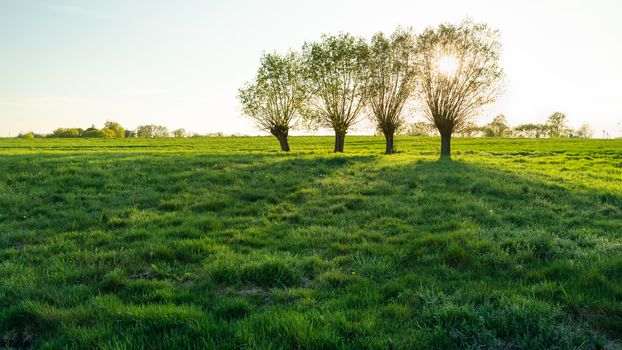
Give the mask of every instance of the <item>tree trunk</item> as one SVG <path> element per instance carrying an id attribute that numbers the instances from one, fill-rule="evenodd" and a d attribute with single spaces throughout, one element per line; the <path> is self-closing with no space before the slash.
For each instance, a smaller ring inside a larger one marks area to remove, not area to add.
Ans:
<path id="1" fill-rule="evenodd" d="M 335 132 L 335 145 L 334 152 L 337 153 L 343 153 L 344 149 L 345 137 L 345 133 L 337 132 Z"/>
<path id="2" fill-rule="evenodd" d="M 291 151 L 288 143 L 287 134 L 280 134 L 276 136 L 279 141 L 280 145 L 282 151 L 287 152 Z"/>
<path id="3" fill-rule="evenodd" d="M 441 134 L 441 159 L 445 159 L 450 160 L 451 158 L 451 133 L 447 133 L 449 134 Z"/>
<path id="4" fill-rule="evenodd" d="M 392 133 L 386 132 L 388 133 L 384 133 L 385 138 L 386 142 L 386 149 L 385 154 L 393 154 L 395 150 L 394 147 L 394 134 Z"/>

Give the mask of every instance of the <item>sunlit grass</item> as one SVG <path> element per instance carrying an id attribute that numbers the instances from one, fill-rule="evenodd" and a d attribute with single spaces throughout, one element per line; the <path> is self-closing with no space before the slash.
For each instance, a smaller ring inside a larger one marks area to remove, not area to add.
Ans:
<path id="1" fill-rule="evenodd" d="M 333 155 L 331 137 L 292 137 L 292 155 L 278 152 L 275 138 L 235 138 L 136 140 L 0 140 L 0 346 L 46 348 L 240 348 L 560 348 L 618 346 L 622 327 L 622 140 L 455 139 L 453 162 L 437 162 L 439 139 L 404 137 L 395 140 L 400 153 L 385 157 L 382 137 L 346 137 L 346 154 Z"/>

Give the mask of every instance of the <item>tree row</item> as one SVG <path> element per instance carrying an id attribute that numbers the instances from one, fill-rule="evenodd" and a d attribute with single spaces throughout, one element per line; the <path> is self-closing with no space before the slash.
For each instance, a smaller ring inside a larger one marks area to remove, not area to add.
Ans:
<path id="1" fill-rule="evenodd" d="M 274 135 L 278 140 L 283 151 L 290 151 L 287 138 L 290 130 L 295 127 L 333 129 L 335 137 L 334 152 L 343 152 L 347 132 L 364 118 L 368 118 L 386 139 L 386 154 L 393 153 L 395 149 L 394 136 L 406 124 L 405 115 L 410 108 L 417 108 L 441 135 L 441 157 L 449 158 L 451 153 L 451 136 L 462 129 L 479 113 L 481 107 L 494 101 L 499 94 L 504 70 L 499 66 L 500 45 L 498 31 L 491 29 L 486 25 L 465 21 L 457 25 L 445 24 L 428 28 L 416 35 L 411 29 L 398 28 L 389 37 L 380 31 L 369 40 L 346 33 L 323 35 L 319 41 L 305 43 L 300 51 L 283 54 L 267 53 L 262 56 L 258 70 L 254 78 L 240 89 L 238 95 L 244 114 L 253 119 L 258 127 Z"/>

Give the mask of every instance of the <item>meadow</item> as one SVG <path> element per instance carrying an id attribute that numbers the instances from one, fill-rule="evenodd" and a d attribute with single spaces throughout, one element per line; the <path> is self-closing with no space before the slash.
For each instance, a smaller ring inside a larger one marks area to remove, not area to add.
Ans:
<path id="1" fill-rule="evenodd" d="M 398 154 L 384 155 L 383 137 L 347 136 L 344 154 L 332 154 L 333 137 L 290 137 L 291 153 L 277 152 L 278 141 L 270 137 L 228 137 L 142 140 L 48 139 L 0 139 L 0 348 L 218 349 L 581 349 L 622 348 L 622 140 L 546 139 L 454 139 L 452 161 L 438 161 L 439 138 L 426 137 L 397 137 Z"/>

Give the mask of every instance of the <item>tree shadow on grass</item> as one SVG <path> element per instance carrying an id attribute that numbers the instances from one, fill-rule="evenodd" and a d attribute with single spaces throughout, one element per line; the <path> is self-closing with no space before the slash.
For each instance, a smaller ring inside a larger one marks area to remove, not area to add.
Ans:
<path id="1" fill-rule="evenodd" d="M 288 156 L 253 155 L 219 155 L 153 154 L 114 153 L 110 154 L 89 154 L 68 156 L 58 155 L 31 155 L 3 156 L 0 180 L 6 189 L 0 203 L 7 210 L 0 217 L 0 223 L 18 230 L 36 229 L 41 231 L 60 232 L 75 230 L 106 229 L 124 226 L 124 220 L 133 212 L 156 211 L 160 212 L 191 211 L 198 213 L 215 213 L 224 212 L 235 215 L 247 210 L 249 214 L 260 209 L 262 204 L 278 202 L 287 196 L 292 196 L 318 178 L 329 176 L 331 172 L 357 162 L 370 162 L 375 158 L 370 156 L 350 157 L 296 158 Z"/>
<path id="2" fill-rule="evenodd" d="M 572 339 L 565 333 L 583 334 L 588 324 L 596 324 L 600 335 L 619 338 L 622 321 L 622 297 L 621 250 L 622 210 L 620 197 L 612 193 L 606 200 L 595 189 L 576 187 L 568 188 L 481 164 L 456 161 L 422 161 L 398 165 L 375 162 L 349 165 L 350 171 L 346 170 L 310 184 L 306 190 L 312 192 L 295 205 L 295 215 L 277 213 L 268 228 L 277 239 L 261 238 L 273 249 L 319 255 L 337 270 L 359 272 L 356 278 L 337 272 L 328 272 L 315 276 L 316 283 L 338 289 L 353 284 L 378 283 L 398 290 L 387 294 L 387 298 L 432 292 L 437 294 L 439 307 L 471 308 L 476 318 L 479 312 L 486 313 L 484 325 L 475 322 L 473 328 L 437 320 L 429 321 L 446 330 L 456 326 L 466 339 L 493 332 L 497 340 L 480 340 L 486 345 L 490 341 L 514 342 L 520 334 L 531 333 L 538 342 L 523 345 L 531 347 L 581 343 L 584 339 Z M 349 294 L 342 290 L 331 297 L 338 304 Z M 524 301 L 532 309 L 519 312 L 513 310 Z M 467 321 L 471 315 L 446 315 Z M 495 324 L 515 324 L 504 330 Z M 379 308 L 372 302 L 370 312 Z M 529 329 L 531 323 L 539 324 L 537 328 Z M 373 289 L 365 286 L 370 296 Z"/>
<path id="3" fill-rule="evenodd" d="M 135 304 L 172 303 L 167 295 L 175 290 L 174 298 L 188 298 L 187 302 L 201 305 L 201 298 L 183 293 L 184 274 L 195 279 L 205 260 L 222 252 L 232 251 L 243 257 L 271 243 L 257 235 L 259 228 L 268 232 L 279 215 L 291 211 L 291 205 L 304 202 L 310 184 L 330 176 L 334 172 L 352 165 L 373 162 L 372 156 L 306 158 L 287 155 L 216 155 L 115 153 L 110 154 L 36 155 L 3 156 L 0 165 L 0 184 L 5 190 L 0 197 L 0 207 L 5 208 L 0 215 L 0 256 L 10 264 L 2 266 L 3 286 L 0 290 L 4 314 L 0 321 L 0 331 L 6 338 L 6 345 L 16 346 L 31 341 L 43 333 L 54 334 L 60 322 L 68 321 L 67 312 L 93 308 L 93 297 L 102 293 L 113 296 L 112 307 L 122 301 L 125 308 Z M 262 252 L 264 259 L 234 277 L 226 276 L 223 281 L 253 283 L 267 286 L 298 283 L 301 277 L 288 266 L 294 259 L 277 260 Z M 88 314 L 77 314 L 73 320 L 87 320 Z M 54 320 L 47 319 L 40 310 L 47 310 Z M 171 312 L 179 312 L 171 305 Z"/>
<path id="4" fill-rule="evenodd" d="M 387 235 L 395 235 L 395 239 L 403 248 L 403 254 L 399 261 L 400 268 L 413 271 L 426 283 L 441 285 L 445 292 L 464 297 L 466 303 L 483 298 L 518 297 L 541 301 L 566 312 L 569 320 L 576 318 L 585 323 L 595 323 L 601 331 L 616 339 L 622 335 L 622 241 L 619 234 L 622 230 L 622 197 L 615 194 L 604 196 L 594 189 L 577 187 L 569 188 L 540 181 L 535 177 L 524 177 L 499 168 L 461 161 L 420 161 L 415 163 L 379 170 L 376 178 L 382 179 L 369 190 L 368 205 L 372 207 L 378 197 L 394 204 L 395 212 L 385 211 L 381 221 L 388 223 L 387 228 L 376 227 Z"/>
<path id="5" fill-rule="evenodd" d="M 531 337 L 535 343 L 520 343 L 527 347 L 580 344 L 587 320 L 612 337 L 619 337 L 621 304 L 620 237 L 622 217 L 617 194 L 604 200 L 591 190 L 572 190 L 476 163 L 450 162 L 383 163 L 377 156 L 327 156 L 308 158 L 286 155 L 212 155 L 116 153 L 65 156 L 47 155 L 4 156 L 0 164 L 4 191 L 0 201 L 2 207 L 0 249 L 5 264 L 1 276 L 8 276 L 0 292 L 6 312 L 0 320 L 0 330 L 8 334 L 30 331 L 44 339 L 61 331 L 61 324 L 76 332 L 83 324 L 96 324 L 80 345 L 115 339 L 122 333 L 139 345 L 154 346 L 163 330 L 169 332 L 168 345 L 183 344 L 184 339 L 199 339 L 199 334 L 214 334 L 205 341 L 222 346 L 277 343 L 284 346 L 369 347 L 372 341 L 388 347 L 388 338 L 400 340 L 396 347 L 415 346 L 407 339 L 420 339 L 419 347 L 511 345 Z"/>
<path id="6" fill-rule="evenodd" d="M 274 206 L 292 205 L 294 213 L 274 211 L 266 229 L 271 235 L 262 235 L 258 246 L 306 256 L 317 254 L 323 263 L 313 266 L 320 271 L 310 276 L 313 286 L 337 312 L 349 313 L 360 307 L 372 316 L 396 303 L 414 309 L 408 313 L 429 334 L 440 330 L 451 341 L 445 345 L 439 340 L 430 340 L 427 346 L 489 346 L 493 344 L 523 344 L 516 347 L 577 346 L 585 341 L 591 344 L 589 323 L 596 325 L 598 336 L 619 339 L 622 320 L 622 304 L 621 243 L 618 232 L 622 229 L 622 212 L 618 195 L 604 200 L 598 192 L 588 188 L 568 188 L 477 163 L 436 161 L 423 161 L 398 165 L 379 162 L 355 162 L 299 190 L 307 194 L 298 201 L 279 201 Z M 392 335 L 392 327 L 377 332 Z M 399 328 L 400 333 L 412 331 L 409 327 Z M 529 333 L 529 339 L 518 340 Z M 355 336 L 346 332 L 346 338 Z"/>

